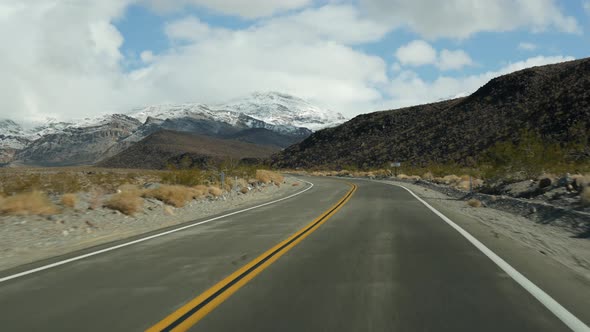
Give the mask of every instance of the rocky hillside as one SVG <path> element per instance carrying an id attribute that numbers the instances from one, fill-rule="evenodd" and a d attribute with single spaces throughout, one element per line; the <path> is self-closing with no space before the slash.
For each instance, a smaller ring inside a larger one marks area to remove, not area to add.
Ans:
<path id="1" fill-rule="evenodd" d="M 319 131 L 303 141 L 273 156 L 273 164 L 280 167 L 312 167 L 317 166 L 334 167 L 352 165 L 363 167 L 381 166 L 395 160 L 418 165 L 433 162 L 439 163 L 453 161 L 464 163 L 468 160 L 479 158 L 484 151 L 499 141 L 518 140 L 520 130 L 527 129 L 538 132 L 545 140 L 562 143 L 571 142 L 590 132 L 590 58 L 527 69 L 493 79 L 470 96 L 432 104 L 360 115 L 340 126 Z"/>
<path id="2" fill-rule="evenodd" d="M 273 153 L 279 151 L 276 147 L 256 145 L 249 143 L 216 138 L 188 133 L 163 130 L 152 134 L 123 151 L 110 158 L 101 162 L 97 165 L 103 167 L 126 168 L 162 169 L 170 165 L 175 165 L 185 167 L 197 167 L 201 168 L 227 158 L 231 158 L 237 161 L 244 159 L 260 159 L 267 158 Z M 186 165 L 179 165 L 182 163 L 190 163 Z"/>

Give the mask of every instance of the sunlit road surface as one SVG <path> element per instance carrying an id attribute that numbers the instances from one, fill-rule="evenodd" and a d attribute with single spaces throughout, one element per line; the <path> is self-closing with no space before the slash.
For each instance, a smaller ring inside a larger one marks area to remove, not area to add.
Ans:
<path id="1" fill-rule="evenodd" d="M 159 331 L 407 331 L 570 331 L 566 323 L 457 231 L 403 188 L 375 182 L 308 178 L 315 186 L 303 195 L 170 234 L 0 283 L 0 331 Z M 583 322 L 585 309 L 559 301 L 565 290 L 555 299 Z M 24 270 L 69 258 L 61 257 L 20 269 Z M 7 271 L 2 276 L 19 271 Z"/>

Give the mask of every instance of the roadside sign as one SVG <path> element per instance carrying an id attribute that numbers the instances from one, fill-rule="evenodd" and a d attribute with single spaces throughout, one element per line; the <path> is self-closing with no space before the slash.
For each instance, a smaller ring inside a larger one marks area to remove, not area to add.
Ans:
<path id="1" fill-rule="evenodd" d="M 390 164 L 394 169 L 394 176 L 397 177 L 397 170 L 400 166 L 401 168 L 401 162 L 391 162 Z"/>

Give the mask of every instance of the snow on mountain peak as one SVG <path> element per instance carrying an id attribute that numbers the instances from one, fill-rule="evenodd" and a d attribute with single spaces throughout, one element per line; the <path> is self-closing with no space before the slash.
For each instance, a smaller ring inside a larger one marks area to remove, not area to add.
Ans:
<path id="1" fill-rule="evenodd" d="M 273 126 L 295 130 L 301 127 L 315 131 L 323 128 L 337 125 L 347 121 L 341 113 L 335 113 L 312 104 L 307 101 L 297 97 L 282 93 L 274 92 L 256 92 L 245 98 L 237 99 L 223 104 L 209 105 L 192 103 L 180 104 L 170 104 L 154 105 L 143 108 L 137 108 L 126 115 L 133 117 L 144 123 L 149 117 L 161 120 L 200 116 L 234 125 L 239 121 L 240 113 Z"/>
<path id="2" fill-rule="evenodd" d="M 230 110 L 241 113 L 273 125 L 303 127 L 314 131 L 343 123 L 347 120 L 342 114 L 318 107 L 303 99 L 287 94 L 276 92 L 256 92 L 247 97 L 234 100 L 227 103 L 213 106 L 210 108 L 221 110 Z"/>

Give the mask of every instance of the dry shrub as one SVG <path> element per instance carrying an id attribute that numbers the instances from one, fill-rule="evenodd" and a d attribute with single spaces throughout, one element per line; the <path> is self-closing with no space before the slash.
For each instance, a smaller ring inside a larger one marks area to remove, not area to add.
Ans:
<path id="1" fill-rule="evenodd" d="M 198 193 L 199 197 L 208 195 L 209 191 L 207 186 L 203 185 L 198 185 L 194 187 L 193 186 L 193 190 L 197 193 Z"/>
<path id="2" fill-rule="evenodd" d="M 245 194 L 249 192 L 250 191 L 248 187 L 242 187 L 240 191 L 242 194 Z"/>
<path id="3" fill-rule="evenodd" d="M 585 188 L 590 186 L 590 174 L 583 175 L 579 174 L 572 176 L 573 180 L 573 183 L 576 189 L 580 192 L 582 192 Z"/>
<path id="4" fill-rule="evenodd" d="M 478 208 L 482 206 L 482 204 L 480 200 L 475 199 L 471 199 L 466 203 L 470 206 L 474 208 Z"/>
<path id="5" fill-rule="evenodd" d="M 590 186 L 586 186 L 583 190 L 580 196 L 580 200 L 583 206 L 590 206 Z"/>
<path id="6" fill-rule="evenodd" d="M 214 197 L 218 197 L 222 195 L 223 194 L 223 190 L 217 187 L 213 187 L 213 186 L 208 188 L 209 194 L 213 196 Z"/>
<path id="7" fill-rule="evenodd" d="M 145 191 L 142 196 L 148 198 L 153 198 L 161 201 L 169 205 L 179 208 L 184 207 L 187 202 L 202 196 L 200 191 L 196 190 L 197 189 L 182 186 L 170 185 L 164 185 L 157 188 Z"/>
<path id="8" fill-rule="evenodd" d="M 124 214 L 131 215 L 136 213 L 143 209 L 143 200 L 137 193 L 132 191 L 127 192 L 123 192 L 113 195 L 104 205 L 105 207 L 110 209 L 119 211 Z"/>
<path id="9" fill-rule="evenodd" d="M 60 211 L 57 208 L 44 193 L 37 191 L 22 193 L 12 196 L 4 198 L 0 200 L 0 214 L 15 215 L 51 215 L 56 214 Z"/>
<path id="10" fill-rule="evenodd" d="M 95 210 L 101 207 L 104 195 L 104 191 L 100 188 L 95 188 L 97 189 L 92 190 L 90 194 L 89 205 L 89 209 L 94 210 Z"/>
<path id="11" fill-rule="evenodd" d="M 75 209 L 77 204 L 77 195 L 75 194 L 70 193 L 68 194 L 64 194 L 61 198 L 61 203 L 66 207 L 73 209 Z"/>
<path id="12" fill-rule="evenodd" d="M 462 178 L 455 175 L 447 175 L 442 178 L 442 182 L 445 184 L 450 185 L 455 185 L 459 184 L 462 180 Z"/>
<path id="13" fill-rule="evenodd" d="M 424 174 L 423 173 L 422 179 L 429 181 L 435 180 L 434 179 L 434 175 L 429 171 Z"/>
<path id="14" fill-rule="evenodd" d="M 456 187 L 459 189 L 465 190 L 469 190 L 470 188 L 470 184 L 469 180 L 461 180 L 457 185 L 456 183 Z"/>
<path id="15" fill-rule="evenodd" d="M 301 184 L 298 182 L 296 182 L 291 185 L 293 186 L 298 186 Z"/>
<path id="16" fill-rule="evenodd" d="M 407 175 L 402 173 L 403 174 L 400 174 L 396 177 L 399 179 L 411 180 L 416 181 L 421 179 L 421 177 L 419 176 L 414 175 L 410 176 Z"/>
<path id="17" fill-rule="evenodd" d="M 281 174 L 274 172 L 266 170 L 257 170 L 256 173 L 256 179 L 261 182 L 267 184 L 272 183 L 276 184 L 280 184 L 284 182 L 284 178 Z"/>

